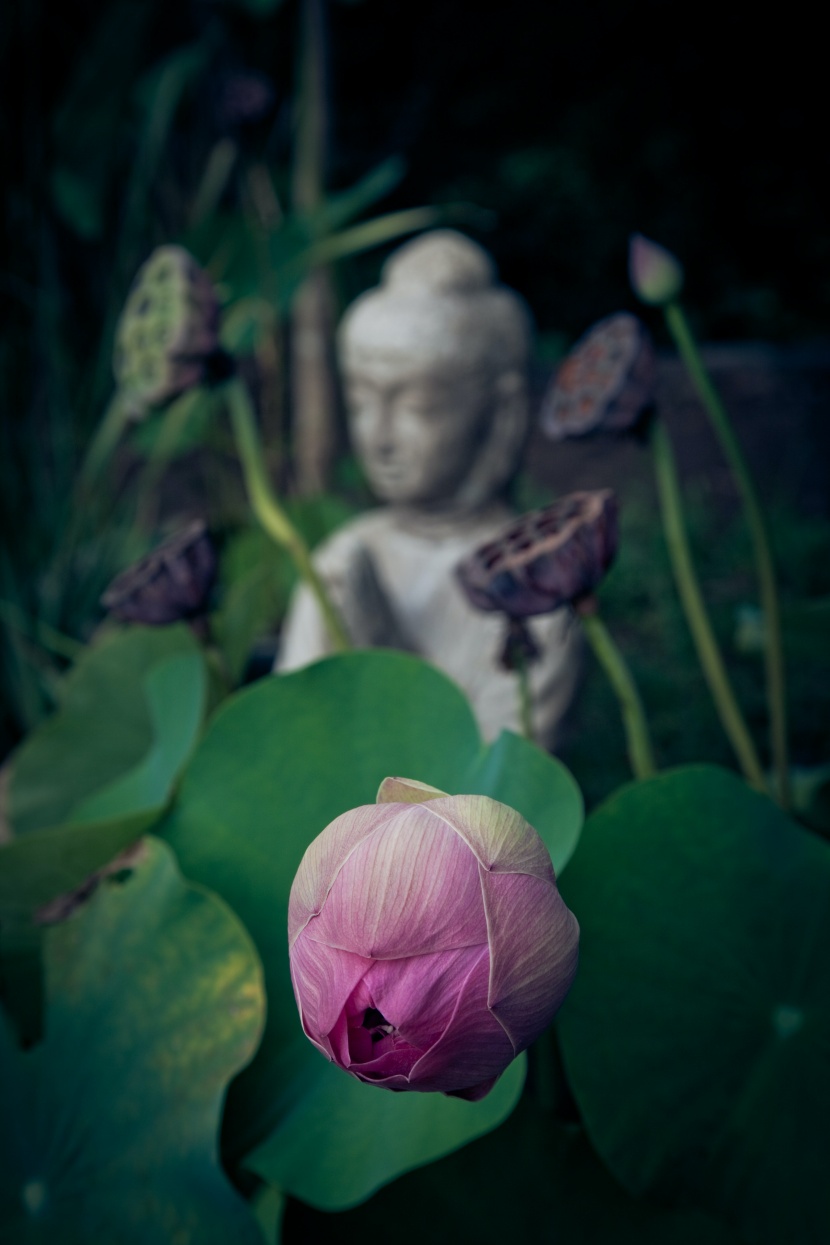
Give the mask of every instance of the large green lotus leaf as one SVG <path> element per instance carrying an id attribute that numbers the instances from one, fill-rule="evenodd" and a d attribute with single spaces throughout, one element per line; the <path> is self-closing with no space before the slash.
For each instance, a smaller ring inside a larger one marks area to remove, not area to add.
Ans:
<path id="1" fill-rule="evenodd" d="M 490 766 L 466 698 L 450 680 L 425 662 L 408 654 L 376 650 L 332 657 L 290 675 L 265 680 L 229 699 L 216 715 L 185 774 L 179 794 L 160 831 L 171 842 L 186 874 L 218 891 L 240 915 L 255 940 L 264 964 L 269 1002 L 268 1024 L 259 1055 L 233 1087 L 228 1104 L 226 1138 L 229 1151 L 237 1158 L 265 1140 L 282 1119 L 286 1086 L 303 1081 L 299 1071 L 309 1059 L 320 1077 L 327 1075 L 326 1065 L 302 1036 L 289 976 L 286 927 L 289 890 L 306 847 L 329 822 L 347 809 L 373 802 L 381 780 L 390 775 L 412 777 L 454 794 L 470 790 L 468 775 L 477 775 L 476 789 L 501 799 L 503 784 L 521 812 L 527 801 L 537 811 L 545 804 L 543 770 L 548 765 L 548 821 L 553 825 L 560 804 L 565 843 L 573 833 L 575 797 L 558 764 L 535 750 L 516 749 L 516 766 L 527 773 L 526 793 L 515 773 L 505 774 L 502 763 Z M 331 1133 L 344 1149 L 352 1145 L 354 1129 L 371 1126 L 369 1114 L 361 1124 L 349 1119 L 346 1134 Z M 363 1183 L 351 1197 L 365 1196 L 379 1181 L 377 1169 L 366 1167 Z M 487 1114 L 469 1113 L 471 1137 L 482 1131 L 474 1122 Z M 370 1089 L 364 1099 L 369 1113 L 379 1097 Z M 506 757 L 511 744 L 496 744 L 497 756 Z M 428 1096 L 436 1113 L 444 1109 L 438 1096 Z M 390 1154 L 390 1173 L 395 1174 L 394 1156 Z"/>
<path id="2" fill-rule="evenodd" d="M 531 1096 L 525 1095 L 510 1118 L 498 1129 L 439 1162 L 407 1174 L 362 1205 L 333 1217 L 292 1201 L 288 1206 L 283 1228 L 283 1245 L 332 1240 L 341 1245 L 361 1245 L 388 1237 L 393 1224 L 395 1245 L 485 1245 L 491 1242 L 533 1242 L 560 1245 L 740 1245 L 720 1222 L 701 1212 L 672 1210 L 628 1194 L 607 1171 L 589 1144 L 581 1128 L 561 1123 L 541 1111 Z"/>
<path id="3" fill-rule="evenodd" d="M 775 805 L 723 770 L 697 765 L 624 788 L 591 816 L 561 889 L 582 925 L 580 969 L 559 1019 L 566 1068 L 591 1137 L 609 1166 L 632 1192 L 650 1190 L 670 1198 L 693 1199 L 734 1222 L 751 1245 L 824 1242 L 830 1233 L 830 908 L 830 847 L 786 818 Z"/>
<path id="4" fill-rule="evenodd" d="M 142 679 L 153 738 L 147 753 L 136 765 L 75 807 L 71 821 L 60 826 L 30 830 L 0 848 L 0 997 L 4 998 L 21 1034 L 35 1036 L 40 1028 L 40 987 L 39 932 L 32 922 L 32 911 L 63 892 L 70 891 L 155 823 L 168 799 L 175 781 L 193 747 L 203 719 L 206 690 L 206 667 L 199 652 L 184 650 L 155 664 Z M 33 784 L 38 770 L 32 759 L 47 765 L 57 740 L 73 751 L 68 732 L 74 719 L 46 727 L 46 746 L 41 754 L 36 735 L 26 761 L 26 779 Z M 82 771 L 94 781 L 94 756 L 72 752 Z M 50 778 L 44 771 L 44 790 L 48 793 Z"/>
<path id="5" fill-rule="evenodd" d="M 23 835 L 0 847 L 0 941 L 8 921 L 19 921 L 29 924 L 33 910 L 62 893 L 74 889 L 89 875 L 134 841 L 158 819 L 159 813 L 157 809 L 121 818 L 112 818 L 81 825 L 69 824 Z"/>
<path id="6" fill-rule="evenodd" d="M 195 741 L 205 708 L 206 680 L 204 662 L 194 637 L 185 625 L 160 628 L 133 627 L 108 633 L 86 651 L 65 681 L 60 709 L 45 725 L 31 734 L 15 755 L 9 793 L 10 818 L 16 834 L 74 821 L 127 815 L 163 804 Z"/>
<path id="7" fill-rule="evenodd" d="M 295 1091 L 295 1100 L 267 1141 L 246 1159 L 246 1164 L 271 1184 L 325 1211 L 340 1210 L 362 1202 L 383 1185 L 415 1167 L 429 1163 L 501 1124 L 517 1104 L 524 1083 L 526 1063 L 524 1054 L 514 1061 L 487 1097 L 475 1104 L 435 1094 L 394 1093 L 362 1083 L 317 1056 L 312 1067 L 306 1066 L 306 1084 Z"/>
<path id="8" fill-rule="evenodd" d="M 0 847 L 0 995 L 22 1036 L 32 1040 L 39 1034 L 41 1025 L 41 928 L 33 922 L 33 913 L 37 908 L 78 887 L 93 873 L 139 837 L 159 817 L 157 811 L 83 825 L 69 825 L 23 835 Z"/>
<path id="9" fill-rule="evenodd" d="M 163 806 L 170 795 L 174 782 L 192 751 L 203 721 L 207 689 L 207 672 L 201 653 L 182 653 L 167 659 L 152 669 L 144 678 L 144 690 L 153 732 L 150 750 L 135 767 L 76 806 L 71 817 L 73 823 L 119 817 Z"/>
<path id="10" fill-rule="evenodd" d="M 45 934 L 46 1036 L 32 1051 L 19 1051 L 0 1020 L 0 1098 L 4 1108 L 0 1142 L 0 1235 L 5 1245 L 24 1245 L 57 1240 L 70 1245 L 110 1242 L 116 1245 L 146 1245 L 150 1242 L 259 1245 L 262 1239 L 254 1217 L 223 1175 L 217 1158 L 217 1134 L 225 1086 L 254 1052 L 264 1019 L 264 993 L 258 957 L 244 928 L 220 899 L 183 882 L 168 846 L 148 838 L 129 869 L 102 882 L 86 905 Z"/>

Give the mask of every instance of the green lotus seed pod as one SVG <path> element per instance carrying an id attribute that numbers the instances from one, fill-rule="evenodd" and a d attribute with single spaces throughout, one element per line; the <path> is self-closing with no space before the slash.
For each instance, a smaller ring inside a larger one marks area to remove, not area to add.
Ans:
<path id="1" fill-rule="evenodd" d="M 123 309 L 115 334 L 114 371 L 119 388 L 131 399 L 138 411 L 163 404 L 204 380 L 207 361 L 218 349 L 219 308 L 216 292 L 209 278 L 187 251 L 177 246 L 164 246 L 156 249 L 138 272 Z"/>

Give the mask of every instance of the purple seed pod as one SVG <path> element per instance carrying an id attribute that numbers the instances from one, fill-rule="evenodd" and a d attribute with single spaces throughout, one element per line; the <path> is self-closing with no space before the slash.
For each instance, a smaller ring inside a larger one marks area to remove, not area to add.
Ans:
<path id="1" fill-rule="evenodd" d="M 216 110 L 219 123 L 224 130 L 254 124 L 263 119 L 273 108 L 276 93 L 272 80 L 264 73 L 252 69 L 230 72 L 222 79 L 217 94 Z"/>
<path id="2" fill-rule="evenodd" d="M 564 605 L 577 603 L 594 592 L 614 559 L 618 546 L 617 501 L 612 490 L 574 492 L 542 509 L 521 516 L 493 540 L 480 547 L 458 565 L 455 572 L 471 603 L 481 610 L 500 611 L 513 620 L 548 613 Z"/>
<path id="3" fill-rule="evenodd" d="M 605 432 L 619 433 L 633 428 L 653 402 L 653 391 L 656 373 L 656 356 L 650 335 L 638 317 L 622 312 L 607 317 L 597 323 L 579 340 L 558 369 L 543 400 L 540 421 L 542 430 L 554 440 Z"/>
<path id="4" fill-rule="evenodd" d="M 577 969 L 579 926 L 558 892 L 550 855 L 536 831 L 513 809 L 485 796 L 451 796 L 413 780 L 385 778 L 375 803 L 339 815 L 308 847 L 291 888 L 288 918 L 290 972 L 303 1028 L 310 1041 L 332 1062 L 363 1082 L 395 1091 L 437 1092 L 474 1101 L 485 1096 L 508 1065 L 546 1029 L 566 996 Z"/>
<path id="5" fill-rule="evenodd" d="M 139 561 L 122 572 L 115 578 L 101 598 L 101 605 L 118 621 L 156 626 L 198 618 L 205 614 L 217 571 L 217 558 L 215 548 L 205 523 L 196 519 Z"/>
<path id="6" fill-rule="evenodd" d="M 139 414 L 149 407 L 162 405 L 205 380 L 209 361 L 219 348 L 220 309 L 215 289 L 209 277 L 186 250 L 177 246 L 164 246 L 156 249 L 138 272 L 124 306 L 115 334 L 114 371 L 119 388 L 130 398 Z"/>

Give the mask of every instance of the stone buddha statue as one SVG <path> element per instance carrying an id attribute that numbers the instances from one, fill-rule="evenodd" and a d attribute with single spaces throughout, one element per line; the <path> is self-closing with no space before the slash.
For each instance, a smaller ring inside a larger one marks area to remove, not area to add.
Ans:
<path id="1" fill-rule="evenodd" d="M 346 523 L 315 552 L 315 563 L 356 645 L 393 647 L 420 653 L 455 680 L 467 694 L 485 739 L 494 739 L 503 728 L 520 729 L 517 678 L 498 664 L 506 625 L 501 617 L 476 611 L 468 602 L 453 573 L 458 561 L 493 536 L 514 517 L 503 496 L 517 469 L 529 426 L 527 375 L 532 329 L 529 313 L 518 295 L 498 283 L 492 262 L 484 249 L 453 230 L 436 230 L 403 245 L 384 264 L 381 284 L 355 300 L 342 320 L 337 339 L 351 439 L 371 487 L 382 505 Z M 559 723 L 572 698 L 578 676 L 580 633 L 563 610 L 530 622 L 542 657 L 530 667 L 534 728 L 538 742 L 553 747 Z M 285 673 L 330 652 L 326 628 L 310 591 L 300 585 L 291 601 L 275 669 Z"/>

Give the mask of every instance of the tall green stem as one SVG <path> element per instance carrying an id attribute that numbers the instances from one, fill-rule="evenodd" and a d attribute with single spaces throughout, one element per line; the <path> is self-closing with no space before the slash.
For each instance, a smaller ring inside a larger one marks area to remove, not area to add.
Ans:
<path id="1" fill-rule="evenodd" d="M 342 651 L 351 647 L 343 622 L 329 598 L 322 581 L 314 566 L 305 542 L 283 509 L 274 492 L 267 474 L 262 448 L 251 402 L 243 382 L 234 376 L 225 386 L 232 427 L 242 467 L 249 500 L 258 521 L 269 536 L 289 553 L 301 577 L 312 591 L 323 616 L 334 650 Z"/>
<path id="2" fill-rule="evenodd" d="M 765 623 L 764 649 L 767 693 L 770 717 L 770 743 L 778 796 L 785 808 L 789 802 L 789 773 L 787 749 L 786 694 L 780 607 L 771 544 L 762 508 L 752 476 L 724 406 L 707 373 L 685 315 L 679 304 L 670 302 L 664 309 L 667 324 L 685 364 L 697 389 L 733 474 L 742 500 L 753 545 Z"/>
<path id="3" fill-rule="evenodd" d="M 677 587 L 703 671 L 724 729 L 731 743 L 747 781 L 756 789 L 765 790 L 763 771 L 755 748 L 731 686 L 722 656 L 709 619 L 692 559 L 674 456 L 668 434 L 660 419 L 654 421 L 651 439 L 664 531 Z"/>
<path id="4" fill-rule="evenodd" d="M 130 422 L 130 408 L 118 389 L 111 399 L 94 432 L 80 465 L 68 503 L 66 519 L 57 536 L 51 572 L 58 578 L 71 573 L 73 556 L 83 535 L 89 531 L 104 530 L 108 506 L 112 504 L 115 494 L 113 484 L 102 490 L 100 486 L 112 461 L 113 456 Z"/>
<path id="5" fill-rule="evenodd" d="M 657 769 L 654 759 L 649 730 L 643 706 L 635 681 L 623 656 L 598 614 L 587 609 L 579 611 L 586 636 L 595 656 L 602 667 L 610 682 L 619 702 L 626 737 L 627 749 L 632 771 L 637 779 L 645 779 L 653 776 Z"/>
<path id="6" fill-rule="evenodd" d="M 530 741 L 534 743 L 534 734 L 532 716 L 532 698 L 529 679 L 528 662 L 526 658 L 519 656 L 516 671 L 518 684 L 520 721 L 523 736 Z"/>
<path id="7" fill-rule="evenodd" d="M 82 462 L 79 475 L 80 486 L 84 493 L 90 493 L 109 464 L 113 454 L 129 423 L 129 408 L 120 392 L 116 391 L 99 422 Z"/>

